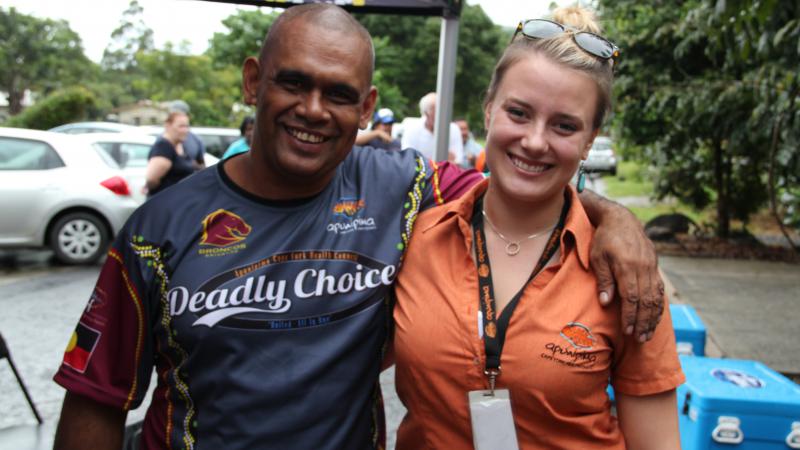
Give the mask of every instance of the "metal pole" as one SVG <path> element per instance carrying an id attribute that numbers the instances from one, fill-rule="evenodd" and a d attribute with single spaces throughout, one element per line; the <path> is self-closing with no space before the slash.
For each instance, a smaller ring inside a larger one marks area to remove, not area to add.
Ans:
<path id="1" fill-rule="evenodd" d="M 0 359 L 5 358 L 7 359 L 13 372 L 24 395 L 29 404 L 32 411 L 37 421 L 41 425 L 43 421 L 36 408 L 14 364 L 7 346 L 1 334 L 0 335 Z"/>
<path id="2" fill-rule="evenodd" d="M 437 85 L 437 106 L 434 127 L 434 135 L 436 144 L 435 161 L 447 161 L 449 150 L 449 133 L 452 116 L 454 92 L 459 23 L 458 17 L 443 18 L 441 27 Z"/>

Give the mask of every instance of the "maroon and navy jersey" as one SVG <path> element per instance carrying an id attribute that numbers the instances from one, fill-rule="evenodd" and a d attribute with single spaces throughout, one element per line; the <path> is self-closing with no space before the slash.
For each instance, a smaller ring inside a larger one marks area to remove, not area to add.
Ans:
<path id="1" fill-rule="evenodd" d="M 158 381 L 143 426 L 143 448 L 234 449 L 372 449 L 384 446 L 384 422 L 378 377 L 391 319 L 389 293 L 420 210 L 461 194 L 481 177 L 476 172 L 461 172 L 448 164 L 438 168 L 413 151 L 386 151 L 356 147 L 339 167 L 330 185 L 313 198 L 288 202 L 272 202 L 249 195 L 226 177 L 221 164 L 194 175 L 154 197 L 135 212 L 114 242 L 94 290 L 70 342 L 55 380 L 71 392 L 120 408 L 133 409 L 142 403 L 154 368 Z"/>

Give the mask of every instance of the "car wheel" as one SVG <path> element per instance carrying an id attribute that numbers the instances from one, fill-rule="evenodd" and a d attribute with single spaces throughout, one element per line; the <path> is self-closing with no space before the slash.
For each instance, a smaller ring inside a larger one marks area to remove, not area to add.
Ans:
<path id="1" fill-rule="evenodd" d="M 617 174 L 617 169 L 616 167 L 612 167 L 610 171 L 610 173 L 612 176 L 616 176 Z"/>
<path id="2" fill-rule="evenodd" d="M 67 264 L 89 264 L 94 262 L 105 253 L 109 242 L 109 234 L 101 220 L 94 214 L 79 212 L 65 215 L 56 222 L 51 231 L 50 238 L 50 245 L 58 260 Z"/>

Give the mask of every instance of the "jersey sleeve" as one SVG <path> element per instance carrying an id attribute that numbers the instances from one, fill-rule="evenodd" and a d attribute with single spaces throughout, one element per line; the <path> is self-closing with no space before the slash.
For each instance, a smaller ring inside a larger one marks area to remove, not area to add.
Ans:
<path id="1" fill-rule="evenodd" d="M 634 336 L 624 336 L 620 333 L 619 341 L 615 346 L 616 350 L 611 375 L 611 383 L 615 390 L 624 394 L 636 396 L 652 395 L 674 389 L 686 380 L 681 368 L 677 353 L 674 332 L 668 306 L 664 311 L 661 321 L 657 327 L 651 340 L 643 344 L 636 342 Z"/>
<path id="2" fill-rule="evenodd" d="M 66 347 L 62 363 L 54 378 L 56 382 L 70 392 L 90 398 L 101 403 L 127 410 L 137 408 L 142 401 L 147 390 L 153 366 L 153 344 L 149 330 L 148 307 L 144 300 L 148 290 L 142 280 L 138 259 L 131 250 L 127 234 L 123 230 L 110 250 L 90 298 Z"/>
<path id="3" fill-rule="evenodd" d="M 459 198 L 476 184 L 484 179 L 483 175 L 479 172 L 473 169 L 464 169 L 456 165 L 449 162 L 435 162 L 431 160 L 426 162 L 429 168 L 431 191 L 432 197 L 428 201 L 423 203 L 423 209 L 442 204 Z"/>
<path id="4" fill-rule="evenodd" d="M 173 146 L 169 142 L 162 138 L 159 138 L 153 145 L 150 150 L 148 154 L 148 159 L 158 156 L 160 156 L 168 159 L 173 162 L 177 154 Z"/>

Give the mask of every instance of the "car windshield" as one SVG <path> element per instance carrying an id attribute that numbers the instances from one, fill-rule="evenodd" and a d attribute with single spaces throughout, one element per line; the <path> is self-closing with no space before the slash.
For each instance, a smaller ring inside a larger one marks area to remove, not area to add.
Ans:
<path id="1" fill-rule="evenodd" d="M 592 150 L 611 150 L 611 146 L 610 142 L 604 141 L 595 141 L 592 146 Z"/>

